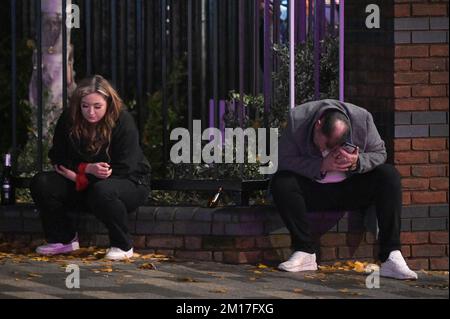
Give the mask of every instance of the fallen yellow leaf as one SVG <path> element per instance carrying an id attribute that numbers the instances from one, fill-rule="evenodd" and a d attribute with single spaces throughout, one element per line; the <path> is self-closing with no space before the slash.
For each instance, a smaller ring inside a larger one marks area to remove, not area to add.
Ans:
<path id="1" fill-rule="evenodd" d="M 100 273 L 102 272 L 109 273 L 113 272 L 113 269 L 111 268 L 103 268 L 99 269 L 94 269 L 93 272 L 96 273 Z"/>
<path id="2" fill-rule="evenodd" d="M 211 290 L 208 292 L 217 293 L 226 293 L 227 291 L 227 290 L 223 288 L 218 288 L 220 289 Z"/>
<path id="3" fill-rule="evenodd" d="M 138 267 L 139 269 L 150 270 L 156 270 L 156 266 L 152 263 L 145 263 L 143 264 Z"/>
<path id="4" fill-rule="evenodd" d="M 357 262 L 354 263 L 354 267 L 353 270 L 360 273 L 365 272 L 365 267 L 367 266 L 363 263 L 357 261 Z"/>
<path id="5" fill-rule="evenodd" d="M 265 265 L 260 263 L 260 264 L 257 265 L 257 268 L 260 269 L 265 269 L 269 268 L 269 267 Z"/>

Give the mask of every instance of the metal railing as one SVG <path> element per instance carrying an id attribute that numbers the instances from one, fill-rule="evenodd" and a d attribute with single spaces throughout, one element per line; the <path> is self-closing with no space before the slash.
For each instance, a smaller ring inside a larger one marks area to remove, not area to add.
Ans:
<path id="1" fill-rule="evenodd" d="M 70 30 L 74 45 L 75 67 L 78 79 L 91 74 L 102 74 L 114 84 L 125 101 L 136 100 L 135 114 L 141 138 L 148 112 L 145 99 L 152 92 L 161 90 L 162 137 L 163 143 L 161 155 L 163 163 L 169 162 L 169 139 L 168 106 L 179 98 L 181 87 L 173 86 L 174 92 L 169 92 L 169 75 L 174 71 L 177 62 L 185 58 L 187 90 L 185 126 L 192 133 L 193 119 L 201 119 L 204 127 L 210 126 L 208 102 L 213 100 L 214 110 L 219 110 L 219 101 L 226 99 L 230 90 L 235 90 L 242 97 L 247 93 L 264 95 L 264 118 L 265 128 L 273 97 L 272 72 L 277 71 L 277 62 L 272 53 L 272 46 L 287 40 L 286 35 L 290 33 L 286 26 L 289 20 L 295 44 L 304 42 L 308 32 L 314 32 L 315 83 L 316 97 L 319 98 L 320 44 L 326 32 L 335 33 L 338 20 L 343 21 L 343 0 L 294 0 L 290 3 L 279 0 L 237 0 L 112 0 L 106 1 L 72 0 L 80 9 L 81 28 Z M 41 7 L 43 0 L 10 0 L 11 30 L 11 148 L 17 151 L 17 60 L 16 55 L 18 39 L 34 37 L 37 51 L 37 65 L 42 66 L 42 24 Z M 42 67 L 37 67 L 37 131 L 38 139 L 36 159 L 36 167 L 40 172 L 43 168 L 43 90 Z M 63 74 L 62 79 L 63 107 L 67 107 L 67 26 L 62 22 L 62 40 Z M 163 189 L 178 188 L 217 188 L 216 184 L 194 184 L 190 182 L 183 186 L 179 181 L 154 181 Z M 343 40 L 344 30 L 340 27 L 340 98 L 343 99 Z M 62 0 L 61 21 L 66 22 L 66 0 Z M 222 120 L 216 111 L 213 117 L 213 125 L 218 128 Z M 242 121 L 243 109 L 242 100 L 238 104 L 238 116 Z M 256 189 L 266 187 L 268 183 L 260 181 L 254 185 Z M 241 191 L 251 189 L 248 183 L 240 187 Z M 239 190 L 235 185 L 229 187 Z"/>

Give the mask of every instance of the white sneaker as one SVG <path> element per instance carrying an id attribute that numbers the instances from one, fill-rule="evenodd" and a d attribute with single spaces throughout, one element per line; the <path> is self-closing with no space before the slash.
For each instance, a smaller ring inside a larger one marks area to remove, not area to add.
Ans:
<path id="1" fill-rule="evenodd" d="M 419 276 L 413 271 L 409 268 L 400 251 L 396 250 L 391 252 L 388 258 L 385 262 L 381 264 L 380 270 L 380 274 L 382 277 L 395 278 L 393 279 L 408 280 L 408 279 L 417 280 Z"/>
<path id="2" fill-rule="evenodd" d="M 128 251 L 124 251 L 119 248 L 115 247 L 112 247 L 108 249 L 106 254 L 104 258 L 107 259 L 117 261 L 131 258 L 133 255 L 133 248 L 132 248 Z"/>
<path id="3" fill-rule="evenodd" d="M 304 252 L 300 251 L 296 251 L 291 256 L 288 261 L 281 263 L 278 267 L 278 269 L 289 272 L 313 271 L 317 270 L 316 254 L 311 254 Z"/>

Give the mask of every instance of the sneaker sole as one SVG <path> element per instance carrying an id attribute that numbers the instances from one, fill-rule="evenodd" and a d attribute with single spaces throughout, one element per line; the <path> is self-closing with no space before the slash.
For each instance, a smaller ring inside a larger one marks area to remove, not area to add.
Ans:
<path id="1" fill-rule="evenodd" d="M 380 276 L 382 277 L 394 279 L 401 280 L 415 280 L 419 279 L 417 277 L 413 277 L 405 276 L 401 277 L 397 274 L 396 274 L 391 271 L 381 270 L 380 272 Z"/>
<path id="2" fill-rule="evenodd" d="M 112 257 L 107 255 L 106 254 L 104 258 L 108 260 L 115 261 L 119 261 L 129 259 L 133 257 L 134 253 L 133 251 L 130 256 L 118 257 Z"/>
<path id="3" fill-rule="evenodd" d="M 50 256 L 62 254 L 67 254 L 77 250 L 80 249 L 79 243 L 78 242 L 74 242 L 69 245 L 67 245 L 68 247 L 62 249 L 57 251 L 58 252 L 45 251 L 45 248 L 44 250 L 40 250 L 39 248 L 36 249 L 36 253 L 47 256 Z"/>
<path id="4" fill-rule="evenodd" d="M 293 272 L 312 271 L 317 271 L 318 269 L 318 268 L 317 264 L 310 264 L 308 265 L 301 265 L 296 267 L 288 268 L 282 268 L 278 267 L 278 269 L 279 269 L 286 272 Z"/>
<path id="5" fill-rule="evenodd" d="M 116 257 L 118 258 L 106 256 L 104 258 L 108 260 L 115 261 L 119 261 L 129 259 L 133 256 L 127 257 L 129 256 L 121 257 Z"/>

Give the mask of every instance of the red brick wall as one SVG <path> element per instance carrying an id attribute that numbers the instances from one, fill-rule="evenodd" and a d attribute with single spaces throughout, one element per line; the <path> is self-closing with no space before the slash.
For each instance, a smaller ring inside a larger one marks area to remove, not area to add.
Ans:
<path id="1" fill-rule="evenodd" d="M 404 22 L 410 22 L 410 29 L 402 23 L 402 27 L 396 30 L 403 35 L 411 37 L 411 42 L 403 41 L 395 44 L 395 112 L 425 112 L 448 112 L 449 105 L 448 90 L 448 34 L 445 43 L 436 38 L 439 34 L 445 31 L 445 26 L 435 25 L 443 22 L 442 18 L 448 18 L 448 1 L 404 0 L 396 0 L 395 9 L 395 17 Z M 429 136 L 405 138 L 396 138 L 394 142 L 394 161 L 403 178 L 403 185 L 404 189 L 403 198 L 405 205 L 424 204 L 437 204 L 448 203 L 449 167 L 448 136 Z M 414 39 L 414 34 L 420 32 L 431 37 L 428 44 L 426 40 Z M 426 23 L 426 18 L 429 22 L 429 29 L 420 27 L 421 22 Z M 429 124 L 436 122 L 424 123 Z"/>
<path id="2" fill-rule="evenodd" d="M 394 142 L 394 162 L 402 176 L 403 200 L 405 206 L 424 205 L 447 205 L 448 211 L 449 193 L 449 164 L 448 119 L 449 101 L 448 70 L 449 66 L 448 41 L 448 1 L 406 0 L 395 0 L 395 18 L 394 101 L 396 116 L 396 130 Z M 402 232 L 403 253 L 413 269 L 448 269 L 448 231 Z M 435 216 L 420 216 L 432 219 Z"/>

